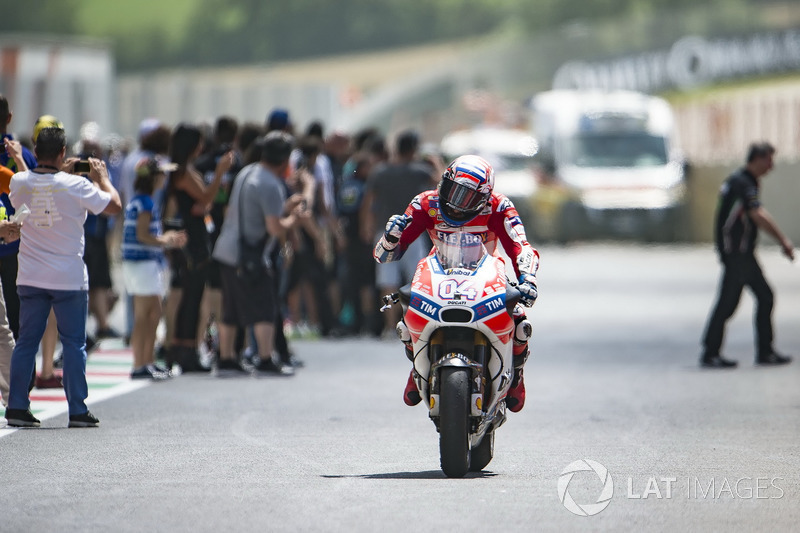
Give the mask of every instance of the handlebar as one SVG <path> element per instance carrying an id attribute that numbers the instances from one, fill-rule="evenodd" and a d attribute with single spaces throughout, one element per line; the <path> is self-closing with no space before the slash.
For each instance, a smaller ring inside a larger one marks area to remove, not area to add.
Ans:
<path id="1" fill-rule="evenodd" d="M 399 302 L 399 297 L 400 297 L 399 293 L 394 293 L 382 296 L 382 301 L 384 305 L 380 309 L 381 314 L 386 311 Z"/>

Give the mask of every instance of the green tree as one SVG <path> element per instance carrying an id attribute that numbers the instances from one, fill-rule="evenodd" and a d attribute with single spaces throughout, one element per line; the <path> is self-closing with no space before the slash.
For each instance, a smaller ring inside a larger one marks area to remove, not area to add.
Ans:
<path id="1" fill-rule="evenodd" d="M 0 0 L 0 30 L 3 34 L 16 33 L 51 33 L 72 34 L 75 30 L 76 13 L 79 6 L 79 0 L 60 0 L 56 1 L 38 0 Z"/>
<path id="2" fill-rule="evenodd" d="M 271 61 L 387 48 L 481 35 L 491 31 L 502 22 L 504 12 L 485 0 L 446 0 L 438 2 L 427 0 L 339 0 L 335 2 L 320 2 L 316 0 L 294 0 L 290 2 L 264 2 L 260 0 L 202 0 L 192 23 L 188 41 L 195 45 L 184 48 L 181 59 L 189 63 L 209 63 Z"/>

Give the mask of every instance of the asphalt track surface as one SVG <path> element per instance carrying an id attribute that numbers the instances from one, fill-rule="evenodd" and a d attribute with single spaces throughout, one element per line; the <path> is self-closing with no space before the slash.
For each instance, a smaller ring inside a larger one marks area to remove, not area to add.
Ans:
<path id="1" fill-rule="evenodd" d="M 100 429 L 67 430 L 65 413 L 43 421 L 42 429 L 16 431 L 0 438 L 0 477 L 4 492 L 0 520 L 1 532 L 88 531 L 633 531 L 719 530 L 791 531 L 800 520 L 800 360 L 780 369 L 753 366 L 752 299 L 746 294 L 728 328 L 724 354 L 741 362 L 736 370 L 705 370 L 698 368 L 699 339 L 717 287 L 718 265 L 708 246 L 645 247 L 601 243 L 566 247 L 541 247 L 540 300 L 529 314 L 535 325 L 533 355 L 526 368 L 527 406 L 497 431 L 495 458 L 484 472 L 447 480 L 439 470 L 438 437 L 424 407 L 407 408 L 400 399 L 409 368 L 398 342 L 363 339 L 294 342 L 293 348 L 306 365 L 295 377 L 223 379 L 193 375 L 155 384 L 91 405 L 101 421 Z M 800 271 L 769 247 L 761 249 L 762 265 L 776 293 L 775 321 L 777 346 L 789 354 L 800 355 Z M 577 516 L 561 502 L 562 496 L 576 510 L 600 511 L 592 516 Z M 598 464 L 608 472 L 602 479 L 586 466 Z M 614 496 L 600 496 L 608 483 Z"/>

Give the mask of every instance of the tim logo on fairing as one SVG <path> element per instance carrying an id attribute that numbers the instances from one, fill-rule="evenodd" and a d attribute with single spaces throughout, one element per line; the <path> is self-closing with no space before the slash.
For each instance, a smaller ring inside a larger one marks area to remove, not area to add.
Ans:
<path id="1" fill-rule="evenodd" d="M 427 316 L 433 319 L 437 319 L 440 308 L 440 306 L 418 295 L 413 295 L 410 302 L 410 307 Z"/>
<path id="2" fill-rule="evenodd" d="M 477 318 L 480 319 L 491 315 L 501 310 L 505 310 L 506 306 L 504 296 L 499 296 L 475 306 L 474 310 Z"/>

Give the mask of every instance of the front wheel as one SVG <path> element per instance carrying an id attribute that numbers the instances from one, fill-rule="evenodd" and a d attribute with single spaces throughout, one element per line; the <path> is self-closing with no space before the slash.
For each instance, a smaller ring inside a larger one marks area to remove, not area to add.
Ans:
<path id="1" fill-rule="evenodd" d="M 494 445 L 494 430 L 486 433 L 479 444 L 472 448 L 470 455 L 470 471 L 475 472 L 479 472 L 485 468 L 491 461 L 493 457 Z"/>
<path id="2" fill-rule="evenodd" d="M 470 417 L 470 369 L 461 367 L 445 367 L 441 369 L 440 390 L 439 426 L 440 432 L 440 459 L 441 467 L 446 476 L 458 478 L 463 477 L 470 469 L 469 427 Z"/>

